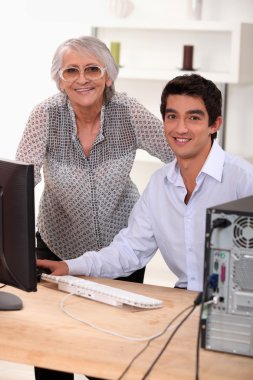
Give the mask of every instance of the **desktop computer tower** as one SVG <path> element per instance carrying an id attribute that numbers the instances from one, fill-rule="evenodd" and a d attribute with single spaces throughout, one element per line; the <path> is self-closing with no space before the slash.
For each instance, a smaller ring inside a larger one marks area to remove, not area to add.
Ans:
<path id="1" fill-rule="evenodd" d="M 245 198 L 216 206 L 207 209 L 206 218 L 206 235 L 204 279 L 204 290 L 200 324 L 201 328 L 201 347 L 210 350 L 249 356 L 253 356 L 253 196 Z"/>

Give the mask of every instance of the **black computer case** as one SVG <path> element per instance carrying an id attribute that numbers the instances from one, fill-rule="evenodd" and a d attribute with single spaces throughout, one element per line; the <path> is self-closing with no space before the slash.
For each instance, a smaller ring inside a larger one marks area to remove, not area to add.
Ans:
<path id="1" fill-rule="evenodd" d="M 253 356 L 253 195 L 242 199 L 230 202 L 213 207 L 207 209 L 206 218 L 205 266 L 204 270 L 204 293 L 201 316 L 201 347 L 206 349 L 249 356 Z"/>

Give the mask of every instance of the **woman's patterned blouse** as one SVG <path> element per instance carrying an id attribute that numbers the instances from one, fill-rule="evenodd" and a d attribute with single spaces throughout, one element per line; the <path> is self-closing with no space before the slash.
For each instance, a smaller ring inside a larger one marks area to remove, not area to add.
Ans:
<path id="1" fill-rule="evenodd" d="M 42 238 L 53 252 L 62 259 L 68 259 L 78 257 L 88 250 L 97 250 L 108 245 L 119 231 L 127 225 L 128 217 L 139 195 L 137 188 L 131 180 L 129 175 L 133 165 L 137 149 L 143 149 L 166 163 L 175 157 L 165 140 L 162 122 L 135 100 L 122 93 L 116 93 L 108 103 L 102 106 L 100 131 L 87 158 L 84 153 L 77 134 L 75 115 L 69 100 L 65 94 L 60 93 L 47 99 L 35 107 L 30 116 L 17 151 L 16 159 L 34 164 L 35 178 L 35 185 L 41 180 L 41 168 L 43 168 L 44 190 L 40 201 L 37 226 Z"/>

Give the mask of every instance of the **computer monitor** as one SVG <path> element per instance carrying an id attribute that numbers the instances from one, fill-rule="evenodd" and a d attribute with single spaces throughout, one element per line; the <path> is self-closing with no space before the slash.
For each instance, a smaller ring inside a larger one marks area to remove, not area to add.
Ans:
<path id="1" fill-rule="evenodd" d="M 22 300 L 13 294 L 3 291 L 3 285 L 9 285 L 21 289 L 28 292 L 37 290 L 36 260 L 35 257 L 35 221 L 34 198 L 34 170 L 33 165 L 17 161 L 13 161 L 0 159 L 0 283 L 3 284 L 0 289 L 0 310 L 17 310 L 22 308 Z"/>

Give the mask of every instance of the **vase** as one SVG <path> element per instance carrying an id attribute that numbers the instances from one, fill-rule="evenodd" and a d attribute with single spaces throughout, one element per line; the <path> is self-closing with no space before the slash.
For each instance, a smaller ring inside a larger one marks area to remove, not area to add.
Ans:
<path id="1" fill-rule="evenodd" d="M 188 0 L 187 7 L 187 18 L 193 20 L 200 20 L 202 15 L 202 0 Z"/>
<path id="2" fill-rule="evenodd" d="M 108 7 L 111 13 L 115 16 L 120 18 L 124 18 L 128 17 L 133 10 L 134 7 L 132 1 L 130 0 L 109 0 L 107 4 Z"/>

